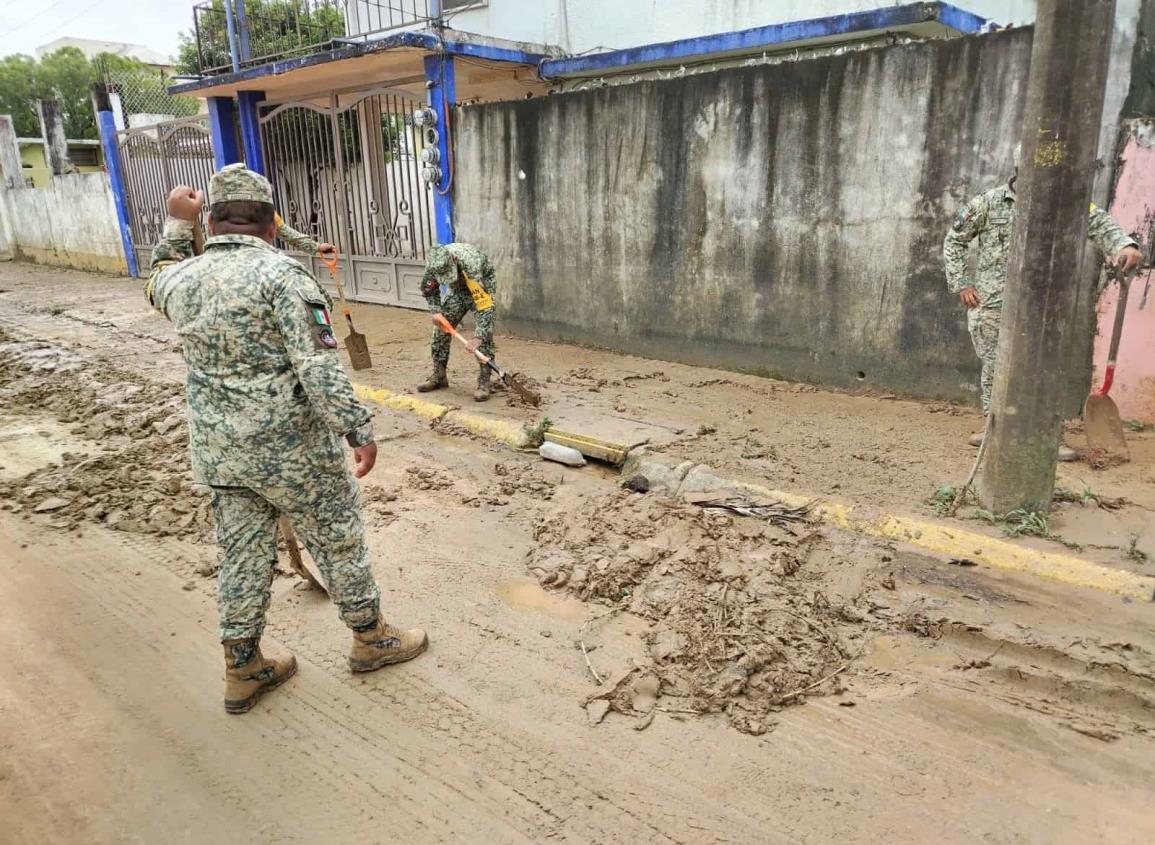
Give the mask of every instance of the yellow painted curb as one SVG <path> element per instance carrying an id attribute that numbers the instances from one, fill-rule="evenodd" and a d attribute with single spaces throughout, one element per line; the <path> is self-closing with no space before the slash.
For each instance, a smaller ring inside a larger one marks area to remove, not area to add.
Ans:
<path id="1" fill-rule="evenodd" d="M 857 516 L 853 507 L 835 503 L 820 503 L 811 511 L 821 521 L 842 529 L 871 536 L 915 545 L 936 553 L 972 560 L 995 568 L 1028 574 L 1075 586 L 1094 589 L 1141 601 L 1152 601 L 1155 597 L 1155 578 L 1107 566 L 1068 555 L 1045 552 L 1024 547 L 1017 544 L 949 526 L 891 514 L 876 516 Z M 733 486 L 795 506 L 804 505 L 814 499 L 745 483 L 737 483 Z"/>
<path id="2" fill-rule="evenodd" d="M 383 388 L 375 388 L 353 382 L 354 393 L 360 400 L 378 404 L 396 411 L 412 413 L 421 418 L 431 421 L 442 420 L 465 429 L 474 434 L 501 442 L 515 449 L 523 448 L 527 442 L 527 436 L 523 428 L 514 423 L 499 419 L 472 414 Z"/>
<path id="3" fill-rule="evenodd" d="M 426 401 L 410 396 L 396 393 L 387 389 L 370 387 L 359 383 L 353 383 L 354 394 L 361 400 L 374 403 L 394 410 L 410 412 L 426 420 L 436 420 L 445 416 L 450 411 L 449 407 Z"/>

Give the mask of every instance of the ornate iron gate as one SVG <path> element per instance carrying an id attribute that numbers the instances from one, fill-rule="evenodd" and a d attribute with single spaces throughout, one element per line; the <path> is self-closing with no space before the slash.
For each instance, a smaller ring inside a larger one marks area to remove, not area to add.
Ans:
<path id="1" fill-rule="evenodd" d="M 279 211 L 289 225 L 321 241 L 333 242 L 341 253 L 347 295 L 361 301 L 424 308 L 419 286 L 427 251 L 434 242 L 431 189 L 421 178 L 422 133 L 412 122 L 412 112 L 425 104 L 405 92 L 378 89 L 330 96 L 324 106 L 315 102 L 270 103 L 263 105 L 260 120 L 266 170 L 273 185 Z M 299 256 L 326 283 L 329 277 L 314 256 Z"/>
<path id="2" fill-rule="evenodd" d="M 205 115 L 118 131 L 118 144 L 125 180 L 131 233 L 141 275 L 147 275 L 153 247 L 161 240 L 166 213 L 165 201 L 172 188 L 181 183 L 207 191 L 208 182 L 215 169 L 211 137 Z"/>

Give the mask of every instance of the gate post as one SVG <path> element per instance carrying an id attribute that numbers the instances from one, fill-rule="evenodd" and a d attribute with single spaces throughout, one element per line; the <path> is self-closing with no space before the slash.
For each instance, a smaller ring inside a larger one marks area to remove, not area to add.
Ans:
<path id="1" fill-rule="evenodd" d="M 93 87 L 93 101 L 97 108 L 97 120 L 103 155 L 113 197 L 127 267 L 130 277 L 140 277 L 140 270 L 131 234 L 127 201 L 127 193 L 117 137 L 116 123 L 107 89 L 98 82 Z"/>
<path id="2" fill-rule="evenodd" d="M 248 169 L 267 175 L 263 156 L 260 132 L 259 113 L 258 108 L 260 103 L 264 101 L 265 95 L 263 91 L 238 91 L 238 107 L 244 157 Z"/>
<path id="3" fill-rule="evenodd" d="M 451 109 L 456 101 L 455 66 L 452 56 L 442 53 L 424 57 L 425 72 L 429 94 L 429 106 L 437 115 L 438 140 L 442 177 L 434 186 L 433 200 L 436 241 L 442 245 L 454 241 L 452 185 L 453 177 L 451 162 Z"/>
<path id="4" fill-rule="evenodd" d="M 207 101 L 215 167 L 218 171 L 228 165 L 242 160 L 236 139 L 235 118 L 235 104 L 231 97 L 208 97 Z"/>

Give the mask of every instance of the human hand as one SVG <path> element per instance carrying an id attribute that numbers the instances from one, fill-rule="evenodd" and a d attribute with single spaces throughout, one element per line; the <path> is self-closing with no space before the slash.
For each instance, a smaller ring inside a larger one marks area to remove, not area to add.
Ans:
<path id="1" fill-rule="evenodd" d="M 1112 257 L 1108 261 L 1108 266 L 1119 269 L 1125 274 L 1142 263 L 1142 253 L 1135 246 L 1128 246 Z"/>
<path id="2" fill-rule="evenodd" d="M 961 302 L 969 309 L 977 308 L 981 301 L 977 289 L 972 286 L 968 286 L 961 290 L 959 294 Z"/>
<path id="3" fill-rule="evenodd" d="M 356 478 L 360 479 L 367 475 L 374 467 L 377 455 L 377 446 L 375 442 L 370 442 L 364 446 L 358 447 L 354 447 L 353 451 L 355 461 L 354 474 Z"/>
<path id="4" fill-rule="evenodd" d="M 472 353 L 474 353 L 479 350 L 483 343 L 482 339 L 475 337 L 469 341 L 467 345 L 468 350 Z"/>
<path id="5" fill-rule="evenodd" d="M 198 220 L 204 205 L 204 193 L 187 186 L 181 185 L 174 188 L 169 194 L 166 201 L 166 211 L 172 217 L 189 222 L 194 223 Z"/>
<path id="6" fill-rule="evenodd" d="M 318 245 L 318 254 L 322 257 L 328 259 L 337 259 L 337 250 L 331 243 L 323 242 Z"/>

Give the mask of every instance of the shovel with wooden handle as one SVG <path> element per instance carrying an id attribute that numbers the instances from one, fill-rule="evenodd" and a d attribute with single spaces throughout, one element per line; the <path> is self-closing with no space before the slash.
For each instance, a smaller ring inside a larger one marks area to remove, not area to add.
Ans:
<path id="1" fill-rule="evenodd" d="M 515 378 L 505 373 L 497 366 L 495 362 L 478 349 L 470 349 L 471 353 L 485 366 L 489 368 L 499 379 L 530 405 L 537 407 L 541 401 L 541 397 L 524 386 Z M 434 314 L 433 321 L 437 327 L 458 340 L 469 349 L 469 342 L 461 336 L 442 314 Z"/>
<path id="2" fill-rule="evenodd" d="M 281 516 L 278 523 L 280 531 L 289 553 L 291 565 L 297 575 L 317 588 L 327 593 L 328 591 L 323 578 L 312 563 L 306 563 L 301 554 L 298 542 L 290 523 L 286 517 Z"/>
<path id="3" fill-rule="evenodd" d="M 350 357 L 351 365 L 354 370 L 370 369 L 372 364 L 366 337 L 355 330 L 353 320 L 341 281 L 337 272 L 337 255 L 335 250 L 320 254 L 321 260 L 327 268 L 338 290 L 340 304 L 350 332 L 345 339 L 345 345 Z"/>
<path id="4" fill-rule="evenodd" d="M 1089 449 L 1109 457 L 1126 461 L 1131 460 L 1118 407 L 1108 395 L 1113 383 L 1128 298 L 1130 281 L 1125 272 L 1117 271 L 1119 290 L 1112 334 L 1102 387 L 1088 396 L 1083 409 L 1084 427 Z"/>

